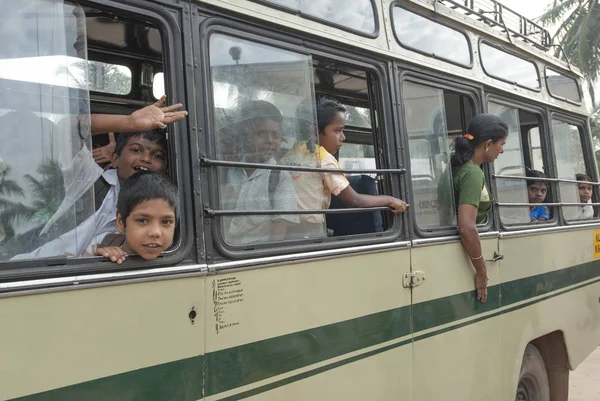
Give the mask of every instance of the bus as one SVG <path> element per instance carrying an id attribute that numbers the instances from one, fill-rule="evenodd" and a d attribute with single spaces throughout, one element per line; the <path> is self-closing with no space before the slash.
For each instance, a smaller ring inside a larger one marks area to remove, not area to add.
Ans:
<path id="1" fill-rule="evenodd" d="M 600 343 L 600 199 L 598 175 L 581 72 L 555 56 L 557 49 L 546 30 L 494 0 L 321 0 L 25 0 L 0 2 L 0 292 L 0 400 L 366 400 L 563 400 L 568 371 L 575 369 Z M 166 127 L 167 173 L 179 188 L 180 214 L 173 245 L 154 261 L 132 256 L 120 266 L 98 256 L 73 254 L 58 248 L 48 256 L 22 257 L 96 216 L 95 180 L 111 168 L 110 158 L 87 163 L 100 150 L 112 149 L 109 134 L 91 135 L 90 114 L 130 114 L 167 94 L 168 103 L 182 103 L 190 116 Z M 268 204 L 271 193 L 253 194 L 254 209 L 237 209 L 225 178 L 236 169 L 320 174 L 321 166 L 248 163 L 239 134 L 239 109 L 245 102 L 266 101 L 282 113 L 279 158 L 316 130 L 316 101 L 331 98 L 346 107 L 345 144 L 335 156 L 356 191 L 395 196 L 409 203 L 408 213 L 395 215 L 385 208 L 346 208 L 333 196 L 330 208 L 281 210 Z M 474 271 L 459 239 L 454 211 L 441 209 L 437 192 L 448 168 L 451 140 L 464 134 L 473 116 L 485 112 L 499 115 L 510 128 L 504 155 L 483 168 L 495 200 L 486 221 L 478 227 L 489 276 L 488 302 L 476 301 Z M 291 224 L 305 214 L 321 216 L 324 236 L 296 235 L 276 239 L 229 235 L 228 226 L 235 217 L 271 219 L 287 215 Z M 550 219 L 531 223 L 526 171 L 544 171 Z M 578 174 L 586 174 L 594 191 L 590 202 L 580 201 Z M 581 216 L 582 208 L 593 208 L 593 215 Z"/>

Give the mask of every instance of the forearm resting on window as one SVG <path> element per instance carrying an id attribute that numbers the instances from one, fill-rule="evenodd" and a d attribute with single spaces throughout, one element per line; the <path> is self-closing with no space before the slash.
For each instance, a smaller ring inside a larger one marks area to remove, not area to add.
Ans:
<path id="1" fill-rule="evenodd" d="M 477 208 L 473 205 L 460 205 L 458 213 L 458 228 L 462 244 L 476 271 L 480 274 L 487 274 L 485 262 L 483 255 L 479 234 L 476 227 Z"/>

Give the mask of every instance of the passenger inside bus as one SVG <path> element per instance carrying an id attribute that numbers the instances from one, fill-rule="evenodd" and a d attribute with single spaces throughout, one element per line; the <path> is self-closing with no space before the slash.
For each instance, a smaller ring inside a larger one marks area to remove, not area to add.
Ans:
<path id="1" fill-rule="evenodd" d="M 580 173 L 576 175 L 576 181 L 584 181 L 578 184 L 579 201 L 582 203 L 591 203 L 592 199 L 592 185 L 583 182 L 591 182 L 590 177 L 586 174 Z M 590 219 L 594 217 L 594 210 L 593 206 L 589 205 L 584 205 L 579 207 L 580 211 L 579 211 L 578 219 Z"/>
<path id="2" fill-rule="evenodd" d="M 545 174 L 540 171 L 536 170 L 526 169 L 526 176 L 532 178 L 527 180 L 528 200 L 529 203 L 542 203 L 545 201 L 548 190 L 546 181 L 541 180 L 537 180 L 534 178 L 545 178 Z M 550 220 L 550 212 L 548 207 L 543 205 L 530 207 L 530 214 L 531 222 L 544 222 Z"/>
<path id="3" fill-rule="evenodd" d="M 298 196 L 298 207 L 303 210 L 312 209 L 328 209 L 331 202 L 331 195 L 337 195 L 348 207 L 368 207 L 387 206 L 391 208 L 394 213 L 402 213 L 406 211 L 407 204 L 401 200 L 390 196 L 359 194 L 352 187 L 343 173 L 329 173 L 293 172 L 292 175 Z M 297 142 L 291 150 L 282 159 L 282 164 L 303 166 L 314 165 L 329 169 L 340 169 L 340 165 L 333 155 L 337 153 L 345 140 L 344 130 L 346 109 L 340 104 L 330 99 L 322 99 L 317 106 L 317 124 L 319 145 L 315 144 L 315 138 Z M 315 238 L 327 236 L 324 230 L 324 215 L 300 215 L 300 224 L 294 229 L 307 238 Z"/>
<path id="4" fill-rule="evenodd" d="M 235 210 L 295 210 L 297 206 L 296 194 L 291 176 L 287 171 L 249 168 L 231 168 L 227 172 L 224 184 L 221 189 L 226 209 Z M 276 158 L 280 149 L 282 124 L 283 120 L 281 112 L 270 102 L 257 100 L 244 103 L 240 108 L 238 131 L 243 153 L 242 162 L 276 165 Z M 293 214 L 271 215 L 248 214 L 224 219 L 226 242 L 235 245 L 243 245 L 263 242 L 284 240 L 290 224 L 298 223 L 298 216 Z"/>
<path id="5" fill-rule="evenodd" d="M 490 114 L 480 114 L 473 119 L 464 135 L 456 138 L 453 143 L 453 152 L 451 158 L 451 169 L 458 220 L 458 228 L 462 244 L 476 271 L 475 278 L 475 285 L 477 293 L 477 299 L 481 302 L 487 301 L 487 270 L 476 224 L 484 222 L 492 203 L 492 199 L 481 167 L 482 163 L 491 163 L 501 154 L 508 135 L 508 125 L 498 117 Z"/>
<path id="6" fill-rule="evenodd" d="M 128 255 L 138 255 L 146 260 L 156 259 L 161 253 L 169 248 L 173 241 L 178 214 L 179 196 L 177 188 L 166 176 L 157 172 L 140 170 L 123 181 L 121 190 L 118 197 L 116 223 L 119 234 L 106 236 L 96 251 L 97 255 L 103 256 L 118 264 L 122 264 Z"/>

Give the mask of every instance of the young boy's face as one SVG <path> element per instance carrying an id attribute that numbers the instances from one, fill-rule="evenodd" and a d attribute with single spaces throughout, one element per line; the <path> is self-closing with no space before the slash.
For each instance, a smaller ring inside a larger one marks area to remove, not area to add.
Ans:
<path id="1" fill-rule="evenodd" d="M 250 123 L 249 131 L 246 140 L 248 156 L 256 163 L 263 163 L 272 158 L 275 158 L 280 149 L 281 141 L 281 124 L 271 120 L 257 120 Z"/>
<path id="2" fill-rule="evenodd" d="M 338 112 L 329 125 L 326 125 L 319 137 L 319 144 L 325 148 L 330 154 L 334 155 L 343 145 L 343 143 L 346 139 L 343 131 L 345 127 L 345 114 L 342 112 Z"/>
<path id="3" fill-rule="evenodd" d="M 120 155 L 113 154 L 112 167 L 116 169 L 120 182 L 131 176 L 135 171 L 142 170 L 149 170 L 159 172 L 163 172 L 166 166 L 166 153 L 164 148 L 157 143 L 144 139 L 143 135 L 130 138 L 126 145 L 122 150 Z"/>
<path id="4" fill-rule="evenodd" d="M 587 203 L 592 197 L 592 186 L 588 184 L 578 184 L 578 188 L 580 200 L 580 202 L 585 203 Z"/>
<path id="5" fill-rule="evenodd" d="M 530 203 L 539 203 L 543 202 L 546 196 L 547 192 L 547 185 L 543 182 L 536 182 L 528 187 L 528 194 Z"/>
<path id="6" fill-rule="evenodd" d="M 164 199 L 155 199 L 142 202 L 133 208 L 125 223 L 119 214 L 117 216 L 117 227 L 120 232 L 125 234 L 125 243 L 124 247 L 140 256 L 144 259 L 154 259 L 157 257 L 171 245 L 174 235 L 176 219 L 174 208 Z"/>

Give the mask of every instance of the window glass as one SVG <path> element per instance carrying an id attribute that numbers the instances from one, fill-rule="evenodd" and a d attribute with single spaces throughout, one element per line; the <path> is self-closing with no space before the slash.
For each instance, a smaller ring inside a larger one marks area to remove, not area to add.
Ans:
<path id="1" fill-rule="evenodd" d="M 482 42 L 480 45 L 481 60 L 485 71 L 488 75 L 503 80 L 531 89 L 540 89 L 540 83 L 537 68 L 533 62 L 527 61 Z"/>
<path id="2" fill-rule="evenodd" d="M 504 149 L 504 153 L 499 156 L 494 163 L 495 174 L 500 175 L 507 175 L 524 177 L 526 175 L 520 131 L 521 126 L 518 109 L 491 102 L 488 105 L 489 113 L 499 116 L 508 126 L 509 132 Z M 525 180 L 508 179 L 496 178 L 497 201 L 501 203 L 529 203 L 527 192 L 527 184 Z M 530 215 L 528 205 L 523 207 L 500 207 L 500 219 L 506 224 L 526 223 L 530 222 Z"/>
<path id="3" fill-rule="evenodd" d="M 409 137 L 409 146 L 413 189 L 414 207 L 417 225 L 424 229 L 456 225 L 456 212 L 451 175 L 448 169 L 449 154 L 448 143 L 448 130 L 445 110 L 443 90 L 407 82 L 403 86 L 403 95 L 407 129 Z"/>
<path id="4" fill-rule="evenodd" d="M 153 97 L 156 99 L 160 99 L 166 93 L 165 90 L 164 74 L 163 72 L 159 72 L 154 75 L 152 93 L 153 91 Z"/>
<path id="5" fill-rule="evenodd" d="M 563 98 L 577 102 L 581 102 L 581 97 L 578 84 L 576 80 L 572 78 L 559 73 L 549 68 L 546 68 L 546 79 L 549 91 L 551 95 Z"/>
<path id="6" fill-rule="evenodd" d="M 538 127 L 534 127 L 528 131 L 529 145 L 531 150 L 531 154 L 532 164 L 533 169 L 540 171 L 544 171 L 544 168 L 542 152 L 540 140 L 540 133 Z"/>
<path id="7" fill-rule="evenodd" d="M 343 147 L 339 151 L 339 163 L 342 169 L 353 169 L 357 170 L 362 169 L 376 169 L 375 149 L 374 145 L 350 143 L 344 143 Z M 375 177 L 375 174 L 368 174 L 372 177 Z M 347 176 L 353 174 L 346 174 Z"/>
<path id="8" fill-rule="evenodd" d="M 372 128 L 370 110 L 366 108 L 358 107 L 354 106 L 344 105 L 346 109 L 346 125 L 351 126 L 365 128 Z"/>
<path id="9" fill-rule="evenodd" d="M 217 141 L 216 150 L 218 159 L 268 165 L 266 169 L 238 168 L 219 168 L 220 209 L 228 210 L 297 210 L 306 203 L 313 205 L 309 209 L 323 209 L 323 184 L 316 172 L 306 189 L 299 190 L 297 197 L 295 183 L 290 172 L 268 169 L 269 164 L 281 164 L 281 157 L 292 153 L 298 157 L 287 157 L 287 164 L 316 167 L 317 159 L 314 153 L 317 149 L 316 122 L 312 62 L 309 56 L 221 34 L 213 34 L 210 38 L 210 59 Z M 301 221 L 299 215 L 247 215 L 221 218 L 222 235 L 227 244 L 242 246 L 288 239 L 305 238 L 305 233 L 300 226 Z M 325 236 L 325 220 L 323 215 L 303 215 L 313 217 L 311 222 L 317 236 Z M 318 207 L 314 207 L 314 197 L 318 197 Z"/>
<path id="10" fill-rule="evenodd" d="M 585 174 L 587 170 L 584 161 L 581 140 L 581 133 L 579 127 L 562 121 L 553 119 L 552 121 L 553 139 L 558 176 L 561 179 L 576 180 L 576 174 Z M 578 187 L 576 183 L 564 183 L 559 183 L 560 200 L 564 203 L 579 203 L 580 199 Z M 563 214 L 566 220 L 582 219 L 584 210 L 581 206 L 565 206 L 563 209 Z"/>
<path id="11" fill-rule="evenodd" d="M 93 185 L 102 172 L 93 159 L 90 151 L 91 141 L 89 126 L 88 80 L 80 80 L 70 70 L 75 62 L 86 66 L 86 40 L 84 35 L 85 17 L 82 8 L 55 0 L 39 0 L 34 2 L 0 2 L 0 35 L 7 39 L 0 48 L 0 150 L 0 261 L 56 256 L 79 256 L 72 251 L 86 244 L 95 245 L 93 239 L 72 232 L 67 241 L 51 241 L 75 228 L 79 223 L 93 219 L 94 210 Z M 52 244 L 42 250 L 43 244 Z"/>
<path id="12" fill-rule="evenodd" d="M 471 54 L 467 37 L 461 32 L 414 13 L 407 10 L 401 7 L 395 6 L 393 9 L 393 25 L 396 36 L 401 45 L 408 47 L 435 57 L 437 57 L 462 65 L 467 66 L 471 66 Z"/>
<path id="13" fill-rule="evenodd" d="M 332 25 L 339 25 L 362 33 L 371 35 L 375 33 L 376 29 L 375 15 L 372 0 L 345 0 L 342 5 L 338 0 L 321 0 L 317 1 L 297 0 L 259 0 L 260 2 L 269 3 L 287 8 L 295 14 L 305 15 L 321 19 Z"/>
<path id="14" fill-rule="evenodd" d="M 87 61 L 78 57 L 54 55 L 41 55 L 42 56 L 6 59 L 0 60 L 0 78 L 19 81 L 30 82 L 74 88 L 83 89 L 87 88 L 92 91 L 121 95 L 130 94 L 132 82 L 131 71 L 128 67 L 95 61 Z M 33 70 L 37 71 L 33 75 L 29 72 Z M 38 70 L 39 65 L 45 66 Z"/>

